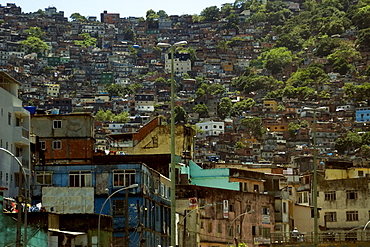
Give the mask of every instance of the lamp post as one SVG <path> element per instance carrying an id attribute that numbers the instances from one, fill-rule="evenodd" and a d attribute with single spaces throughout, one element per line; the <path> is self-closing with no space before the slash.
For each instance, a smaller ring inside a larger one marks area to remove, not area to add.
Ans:
<path id="1" fill-rule="evenodd" d="M 121 191 L 126 190 L 133 188 L 139 187 L 138 186 L 138 184 L 133 184 L 129 186 L 121 188 L 109 195 L 105 201 L 104 202 L 100 210 L 98 220 L 98 247 L 100 246 L 100 233 L 101 219 L 102 211 L 105 205 L 109 200 L 112 196 Z M 128 219 L 128 215 L 126 215 L 126 222 Z M 128 198 L 125 199 L 128 200 Z M 126 237 L 127 239 L 127 236 Z"/>
<path id="2" fill-rule="evenodd" d="M 313 144 L 314 148 L 313 157 L 313 166 L 314 170 L 313 179 L 313 194 L 312 192 L 314 211 L 314 246 L 317 247 L 318 245 L 318 215 L 317 194 L 317 140 L 316 117 L 316 113 L 317 111 L 321 111 L 327 109 L 324 107 L 318 107 L 312 108 L 308 107 L 304 107 L 303 109 L 308 111 L 312 111 L 314 116 L 313 131 L 314 136 L 313 137 Z"/>
<path id="3" fill-rule="evenodd" d="M 245 212 L 241 214 L 240 214 L 234 218 L 231 222 L 229 226 L 229 232 L 231 231 L 232 227 L 232 226 L 237 219 L 244 215 L 249 214 L 253 212 L 254 212 L 254 210 L 250 210 L 250 211 Z M 228 239 L 228 245 L 229 247 L 229 243 L 230 243 Z M 238 247 L 237 245 L 236 247 Z"/>
<path id="4" fill-rule="evenodd" d="M 22 209 L 20 205 L 22 198 L 21 192 L 22 188 L 22 175 L 25 182 L 26 183 L 27 182 L 26 178 L 26 174 L 24 168 L 24 167 L 17 157 L 12 153 L 8 150 L 0 147 L 0 151 L 2 151 L 8 154 L 18 163 L 20 170 L 18 181 L 19 181 L 18 198 L 17 202 L 18 206 L 18 219 L 17 228 L 16 245 L 17 247 L 21 246 L 21 213 Z M 23 246 L 26 247 L 27 245 L 27 206 L 29 195 L 29 190 L 28 186 L 26 187 L 25 188 L 25 198 L 24 205 L 25 203 L 24 214 L 24 227 L 23 242 Z"/>
<path id="5" fill-rule="evenodd" d="M 175 164 L 175 131 L 174 100 L 174 92 L 175 88 L 174 75 L 174 51 L 176 47 L 187 45 L 187 41 L 180 41 L 172 45 L 168 43 L 158 43 L 157 46 L 164 48 L 169 48 L 171 56 L 171 92 L 170 96 L 171 100 L 170 104 L 171 108 L 171 124 L 170 122 L 171 140 L 170 144 L 171 146 L 171 158 L 170 171 L 171 187 L 170 191 L 171 207 L 171 246 L 176 247 L 176 195 L 175 197 L 176 190 L 175 185 L 176 187 Z"/>
<path id="6" fill-rule="evenodd" d="M 194 209 L 191 210 L 185 214 L 181 221 L 178 222 L 179 226 L 180 225 L 185 221 L 187 217 L 191 215 L 194 211 L 198 211 L 200 209 L 207 208 L 205 207 L 213 206 L 213 204 L 208 204 L 201 207 L 198 207 Z M 183 237 L 183 247 L 185 247 L 185 239 L 186 227 L 186 223 L 184 226 L 183 234 L 184 232 Z M 180 241 L 180 235 L 179 237 L 179 243 Z"/>

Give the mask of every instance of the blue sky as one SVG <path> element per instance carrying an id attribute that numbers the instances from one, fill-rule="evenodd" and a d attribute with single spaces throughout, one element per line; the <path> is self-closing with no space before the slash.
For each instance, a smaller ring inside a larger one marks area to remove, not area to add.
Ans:
<path id="1" fill-rule="evenodd" d="M 14 3 L 22 8 L 23 13 L 35 12 L 39 9 L 45 10 L 44 9 L 50 6 L 56 7 L 58 11 L 64 11 L 65 17 L 69 17 L 73 13 L 79 13 L 84 16 L 96 16 L 100 21 L 100 13 L 106 10 L 110 13 L 119 13 L 121 17 L 135 16 L 136 17 L 144 17 L 147 10 L 152 9 L 155 11 L 164 10 L 168 15 L 195 14 L 199 14 L 205 7 L 216 6 L 220 8 L 223 3 L 232 3 L 235 1 L 217 0 L 190 0 L 182 1 L 176 0 L 172 1 L 166 0 L 130 0 L 132 1 L 124 0 L 119 1 L 117 0 L 105 0 L 101 1 L 91 0 L 46 0 L 14 0 L 12 1 L 1 2 L 2 7 L 8 3 Z"/>

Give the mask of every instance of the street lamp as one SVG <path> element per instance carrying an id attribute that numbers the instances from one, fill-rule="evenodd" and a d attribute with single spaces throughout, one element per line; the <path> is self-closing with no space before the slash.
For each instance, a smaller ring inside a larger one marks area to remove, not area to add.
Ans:
<path id="1" fill-rule="evenodd" d="M 100 227 L 102 211 L 105 205 L 112 196 L 121 191 L 126 190 L 133 188 L 139 187 L 138 186 L 138 184 L 133 184 L 129 186 L 121 188 L 109 195 L 105 201 L 104 202 L 101 208 L 99 213 L 98 224 L 98 247 L 100 246 Z M 128 219 L 128 215 L 126 215 L 126 222 Z M 128 200 L 128 198 L 125 199 Z"/>
<path id="2" fill-rule="evenodd" d="M 314 134 L 313 139 L 314 150 L 313 155 L 313 166 L 314 170 L 313 185 L 313 194 L 312 192 L 314 211 L 314 246 L 318 247 L 318 215 L 317 194 L 317 143 L 316 139 L 317 135 L 316 122 L 316 112 L 326 110 L 326 107 L 315 107 L 313 108 L 307 107 L 302 108 L 307 111 L 312 111 L 314 116 L 313 131 Z"/>
<path id="3" fill-rule="evenodd" d="M 232 227 L 232 226 L 237 219 L 244 215 L 249 214 L 253 212 L 254 212 L 254 210 L 250 210 L 250 211 L 245 212 L 235 217 L 231 222 L 229 226 L 229 232 L 231 231 Z M 228 241 L 228 247 L 229 245 L 229 239 Z M 236 247 L 238 247 L 237 245 Z"/>
<path id="4" fill-rule="evenodd" d="M 19 180 L 18 179 L 19 183 L 18 182 L 19 187 L 18 192 L 18 198 L 17 202 L 18 206 L 18 217 L 17 230 L 16 243 L 16 247 L 21 246 L 21 213 L 22 209 L 20 205 L 21 203 L 20 199 L 22 199 L 21 191 L 22 183 L 22 179 L 21 175 L 23 175 L 23 177 L 26 184 L 27 182 L 26 177 L 26 173 L 24 167 L 17 157 L 12 153 L 8 150 L 0 147 L 0 151 L 2 151 L 8 154 L 18 163 L 20 169 Z M 27 206 L 29 195 L 29 188 L 25 186 L 25 198 L 24 205 L 25 203 L 24 212 L 24 227 L 23 242 L 23 246 L 26 247 L 27 245 Z"/>
<path id="5" fill-rule="evenodd" d="M 213 206 L 213 204 L 209 204 L 199 207 L 196 208 L 191 210 L 185 214 L 183 218 L 177 223 L 180 225 L 185 221 L 188 216 L 191 216 L 194 211 L 199 211 L 197 210 L 202 209 L 208 207 Z M 183 246 L 185 247 L 185 233 L 187 229 L 185 223 L 183 231 L 184 232 L 183 237 Z M 178 236 L 179 238 L 179 243 L 180 241 L 180 235 Z"/>
<path id="6" fill-rule="evenodd" d="M 170 141 L 171 149 L 171 158 L 170 171 L 171 187 L 170 191 L 171 207 L 171 246 L 176 246 L 176 195 L 175 197 L 176 189 L 176 183 L 175 178 L 176 180 L 175 171 L 176 167 L 175 162 L 175 129 L 174 96 L 175 85 L 174 78 L 174 52 L 176 47 L 187 45 L 187 41 L 180 41 L 172 45 L 168 43 L 158 43 L 157 46 L 164 48 L 170 48 L 171 60 L 171 100 L 170 104 L 171 108 L 171 121 L 170 126 L 171 130 L 171 143 Z"/>

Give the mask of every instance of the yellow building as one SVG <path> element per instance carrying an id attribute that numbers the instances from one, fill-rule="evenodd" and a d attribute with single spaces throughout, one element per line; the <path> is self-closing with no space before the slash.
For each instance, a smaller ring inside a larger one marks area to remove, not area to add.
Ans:
<path id="1" fill-rule="evenodd" d="M 274 100 L 264 100 L 263 103 L 263 108 L 267 111 L 276 112 L 277 110 L 278 103 Z"/>
<path id="2" fill-rule="evenodd" d="M 110 135 L 108 137 L 110 140 L 110 151 L 116 154 L 146 155 L 155 154 L 171 154 L 170 146 L 171 138 L 170 125 L 163 125 L 160 118 L 155 118 L 136 132 Z M 194 145 L 193 142 L 193 138 L 195 135 L 195 130 L 184 125 L 175 125 L 175 155 L 182 157 L 186 154 L 187 157 L 192 157 Z"/>

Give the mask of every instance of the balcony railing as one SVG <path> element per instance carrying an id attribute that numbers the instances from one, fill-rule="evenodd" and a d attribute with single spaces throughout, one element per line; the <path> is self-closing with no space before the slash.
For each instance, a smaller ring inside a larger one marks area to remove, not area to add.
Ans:
<path id="1" fill-rule="evenodd" d="M 322 244 L 323 243 L 327 243 L 327 244 L 331 243 L 348 242 L 366 242 L 370 241 L 370 230 L 363 231 L 361 229 L 357 231 L 348 230 L 348 231 L 341 230 L 337 230 L 321 232 L 318 235 L 318 242 Z M 306 232 L 298 233 L 298 235 L 293 235 L 289 233 L 271 233 L 271 243 L 276 245 L 283 244 L 295 244 L 314 243 L 314 232 Z"/>

